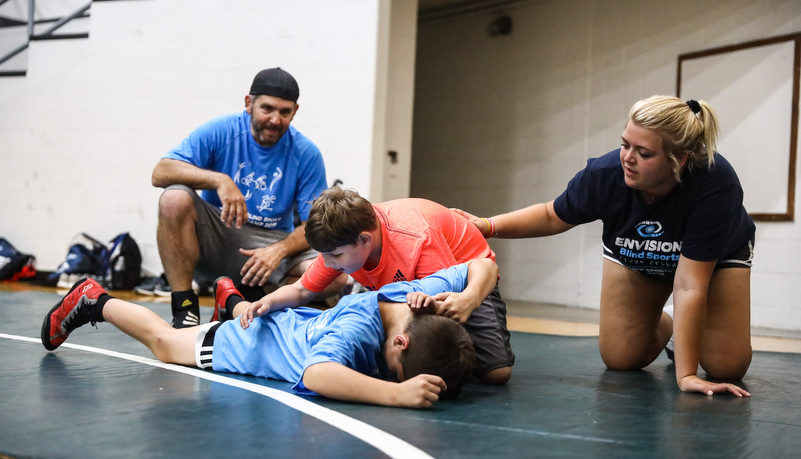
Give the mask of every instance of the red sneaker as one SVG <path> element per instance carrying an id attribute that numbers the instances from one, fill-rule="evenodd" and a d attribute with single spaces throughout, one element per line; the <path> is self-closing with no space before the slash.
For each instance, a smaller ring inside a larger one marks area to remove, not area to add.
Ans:
<path id="1" fill-rule="evenodd" d="M 98 317 L 96 305 L 100 295 L 107 292 L 94 280 L 86 278 L 80 280 L 73 285 L 68 294 L 51 309 L 43 321 L 41 332 L 41 339 L 45 348 L 52 351 L 62 344 L 73 330 L 88 323 L 95 325 L 95 323 L 104 321 L 102 317 Z"/>
<path id="2" fill-rule="evenodd" d="M 226 302 L 231 295 L 236 295 L 245 298 L 238 290 L 230 278 L 224 276 L 215 280 L 213 286 L 213 290 L 215 301 L 214 311 L 212 316 L 211 321 L 223 321 L 231 319 L 232 311 L 227 311 L 226 306 Z"/>

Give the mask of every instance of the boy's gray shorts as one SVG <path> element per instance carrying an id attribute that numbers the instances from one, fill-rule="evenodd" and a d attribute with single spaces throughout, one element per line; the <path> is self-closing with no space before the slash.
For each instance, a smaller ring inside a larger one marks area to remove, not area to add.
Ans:
<path id="1" fill-rule="evenodd" d="M 510 333 L 507 327 L 506 313 L 506 305 L 500 295 L 497 283 L 495 288 L 476 310 L 469 317 L 464 326 L 472 340 L 476 353 L 476 363 L 473 374 L 479 376 L 496 369 L 514 365 L 515 357 L 510 345 Z"/>
<path id="2" fill-rule="evenodd" d="M 240 271 L 249 257 L 241 254 L 239 248 L 251 249 L 269 246 L 287 237 L 289 233 L 278 230 L 270 230 L 247 223 L 238 230 L 233 224 L 228 228 L 221 220 L 221 210 L 202 199 L 192 188 L 182 185 L 171 185 L 166 190 L 180 189 L 192 195 L 198 220 L 196 230 L 199 243 L 200 257 L 195 269 L 194 279 L 199 282 L 212 282 L 220 276 L 229 276 L 236 285 L 241 284 L 242 278 Z M 284 259 L 268 279 L 269 283 L 279 287 L 287 282 L 287 272 L 305 260 L 315 258 L 319 252 L 309 249 L 291 257 Z"/>

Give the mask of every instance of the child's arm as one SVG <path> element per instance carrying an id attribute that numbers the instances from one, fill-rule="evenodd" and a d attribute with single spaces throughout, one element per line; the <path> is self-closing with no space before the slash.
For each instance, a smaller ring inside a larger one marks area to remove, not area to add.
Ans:
<path id="1" fill-rule="evenodd" d="M 378 405 L 412 408 L 427 408 L 439 399 L 439 394 L 447 388 L 444 382 L 439 376 L 422 374 L 401 383 L 390 382 L 368 376 L 335 362 L 323 362 L 309 366 L 305 371 L 303 377 L 303 384 L 309 389 L 325 397 L 352 402 L 366 403 Z"/>
<path id="2" fill-rule="evenodd" d="M 248 305 L 246 310 L 240 316 L 240 323 L 243 329 L 247 329 L 250 323 L 255 318 L 270 312 L 286 308 L 292 308 L 306 304 L 318 294 L 308 290 L 303 287 L 300 280 L 295 281 L 297 282 L 283 286 L 271 293 Z"/>
<path id="3" fill-rule="evenodd" d="M 440 293 L 434 296 L 437 301 L 437 314 L 452 318 L 461 323 L 465 323 L 474 310 L 478 308 L 482 302 L 492 291 L 497 283 L 498 275 L 498 266 L 493 260 L 485 258 L 467 261 L 468 267 L 467 286 L 461 293 L 448 292 Z"/>

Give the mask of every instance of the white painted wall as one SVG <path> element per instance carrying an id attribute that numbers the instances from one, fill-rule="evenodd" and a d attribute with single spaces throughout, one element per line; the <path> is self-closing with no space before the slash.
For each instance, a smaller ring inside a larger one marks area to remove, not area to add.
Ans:
<path id="1" fill-rule="evenodd" d="M 378 19 L 402 0 L 153 0 L 125 2 L 94 2 L 91 11 L 89 40 L 33 42 L 27 52 L 27 77 L 0 79 L 0 235 L 22 250 L 36 255 L 39 269 L 52 270 L 64 259 L 70 239 L 81 231 L 106 241 L 122 231 L 130 231 L 143 251 L 144 267 L 157 274 L 162 271 L 155 240 L 157 201 L 161 191 L 150 185 L 152 168 L 167 150 L 178 144 L 195 127 L 213 117 L 244 109 L 244 98 L 257 71 L 279 65 L 294 74 L 301 88 L 300 109 L 293 124 L 317 143 L 324 155 L 329 184 L 338 178 L 370 199 L 377 179 L 370 174 L 376 157 L 384 158 L 389 140 L 374 142 L 376 101 L 386 100 L 386 94 L 376 92 L 377 81 L 387 92 L 393 50 L 414 48 L 414 13 L 405 5 L 404 35 L 384 30 Z M 406 151 L 410 151 L 413 56 L 411 65 L 403 69 L 408 75 L 404 90 L 409 101 L 406 113 Z M 382 128 L 401 115 L 390 113 L 381 117 Z M 379 35 L 383 48 L 379 54 Z"/>
<path id="2" fill-rule="evenodd" d="M 709 0 L 700 2 L 688 0 L 542 0 L 520 4 L 505 11 L 515 20 L 511 36 L 489 38 L 484 28 L 498 13 L 479 13 L 419 24 L 411 195 L 429 198 L 485 217 L 555 198 L 589 157 L 598 156 L 617 147 L 630 105 L 645 96 L 675 93 L 677 57 L 682 53 L 801 31 L 801 3 L 796 0 Z M 491 240 L 501 269 L 503 295 L 508 299 L 562 304 L 597 309 L 600 295 L 601 265 L 600 223 L 592 223 L 554 237 L 519 241 Z M 752 273 L 752 325 L 801 331 L 801 222 L 789 223 L 758 223 L 755 264 Z M 795 203 L 801 202 L 801 186 L 796 187 Z"/>
<path id="3" fill-rule="evenodd" d="M 418 25 L 415 38 L 415 2 L 404 0 L 150 0 L 129 2 L 97 2 L 93 5 L 89 40 L 33 43 L 27 55 L 28 77 L 0 79 L 0 235 L 37 257 L 40 269 L 53 269 L 63 260 L 70 237 L 82 231 L 104 240 L 129 230 L 142 246 L 146 269 L 161 272 L 155 241 L 156 205 L 160 190 L 150 187 L 150 174 L 156 161 L 197 125 L 219 114 L 241 110 L 252 76 L 261 68 L 280 65 L 294 74 L 301 84 L 301 108 L 294 124 L 322 147 L 330 182 L 338 178 L 376 202 L 403 196 L 411 167 L 411 195 L 424 196 L 486 216 L 554 198 L 586 160 L 616 147 L 629 106 L 642 96 L 674 92 L 676 60 L 679 53 L 801 31 L 801 4 L 797 0 L 727 1 L 541 0 L 509 8 L 516 25 L 511 36 L 491 38 L 484 31 L 493 14 L 481 13 Z M 597 308 L 600 285 L 600 224 L 591 224 L 549 239 L 492 242 L 502 268 L 505 298 Z M 801 262 L 801 228 L 798 223 L 759 223 L 752 298 L 754 326 L 801 330 Z M 409 147 L 411 105 L 407 95 L 414 90 L 414 143 Z M 399 151 L 399 164 L 388 164 L 386 150 Z M 0 50 L 8 46 L 5 34 L 0 35 Z M 409 79 L 417 60 L 416 79 Z M 417 55 L 408 54 L 419 43 Z"/>
<path id="4" fill-rule="evenodd" d="M 382 178 L 372 182 L 372 187 L 369 193 L 375 203 L 409 196 L 411 164 L 413 101 L 415 73 L 415 62 L 417 11 L 417 2 L 408 0 L 393 0 L 391 3 L 383 2 L 379 16 L 378 65 L 376 72 L 379 76 L 377 83 L 375 104 L 374 155 L 372 176 Z"/>

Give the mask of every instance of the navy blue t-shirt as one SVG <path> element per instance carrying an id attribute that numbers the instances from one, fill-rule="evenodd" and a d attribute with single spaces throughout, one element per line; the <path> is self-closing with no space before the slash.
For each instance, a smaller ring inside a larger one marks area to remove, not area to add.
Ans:
<path id="1" fill-rule="evenodd" d="M 646 204 L 639 199 L 636 191 L 626 185 L 618 149 L 598 158 L 589 159 L 586 168 L 578 173 L 569 183 L 566 190 L 553 202 L 557 217 L 570 224 L 582 224 L 600 219 L 603 223 L 602 237 L 605 257 L 652 278 L 672 282 L 680 255 L 696 261 L 722 260 L 754 238 L 755 226 L 742 204 L 743 191 L 736 174 L 729 162 L 719 154 L 715 154 L 715 162 L 711 168 L 702 165 L 685 172 L 680 183 L 663 199 L 653 204 Z"/>

